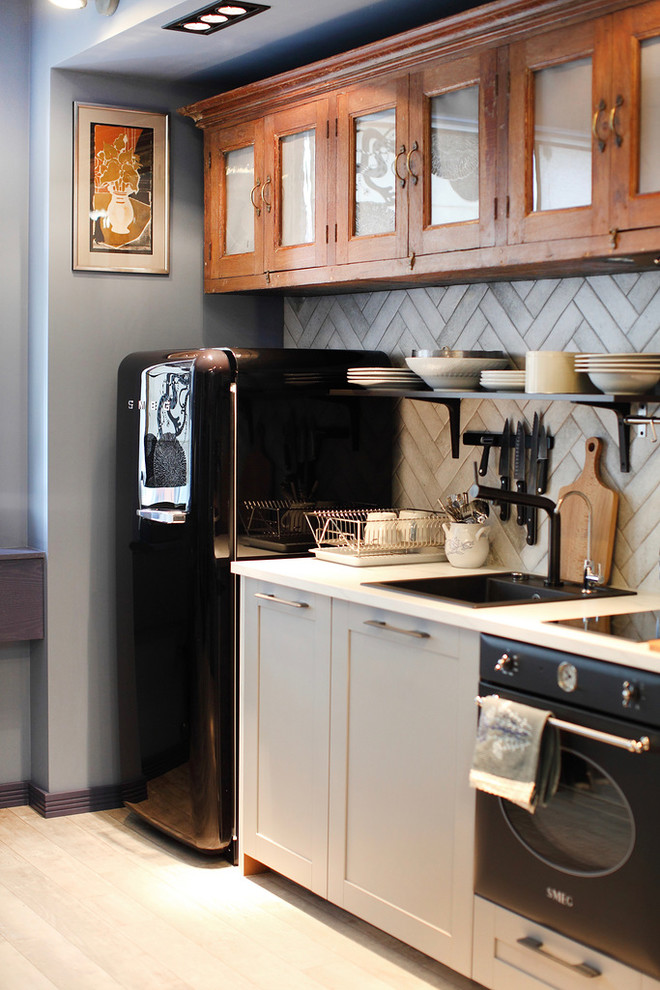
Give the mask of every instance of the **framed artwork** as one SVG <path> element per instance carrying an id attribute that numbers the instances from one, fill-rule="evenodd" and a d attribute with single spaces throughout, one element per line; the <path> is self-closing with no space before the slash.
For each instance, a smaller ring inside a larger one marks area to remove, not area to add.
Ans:
<path id="1" fill-rule="evenodd" d="M 75 103 L 74 154 L 73 270 L 154 274 L 167 274 L 169 270 L 169 174 L 168 115 L 164 114 Z"/>

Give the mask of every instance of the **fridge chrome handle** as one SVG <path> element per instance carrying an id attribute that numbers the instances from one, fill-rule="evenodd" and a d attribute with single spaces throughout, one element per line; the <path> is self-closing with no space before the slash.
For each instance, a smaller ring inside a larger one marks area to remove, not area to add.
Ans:
<path id="1" fill-rule="evenodd" d="M 136 514 L 141 518 L 156 522 L 167 524 L 177 524 L 184 523 L 187 517 L 187 513 L 179 509 L 166 510 L 162 509 L 147 509 L 138 509 Z"/>
<path id="2" fill-rule="evenodd" d="M 254 597 L 276 603 L 298 608 L 307 608 L 309 607 L 308 603 L 288 600 L 280 598 L 272 594 L 270 594 L 255 592 Z"/>

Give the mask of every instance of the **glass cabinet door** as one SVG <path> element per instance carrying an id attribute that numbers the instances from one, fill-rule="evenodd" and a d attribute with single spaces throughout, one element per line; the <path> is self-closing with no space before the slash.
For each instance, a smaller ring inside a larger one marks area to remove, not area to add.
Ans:
<path id="1" fill-rule="evenodd" d="M 407 249 L 407 191 L 402 180 L 407 154 L 407 78 L 381 85 L 356 87 L 338 96 L 337 181 L 337 222 L 336 255 L 338 263 L 405 257 Z"/>
<path id="2" fill-rule="evenodd" d="M 261 121 L 211 133 L 205 148 L 206 162 L 205 205 L 205 278 L 217 278 L 256 274 L 263 271 L 263 206 L 261 199 L 263 184 L 263 142 Z"/>
<path id="3" fill-rule="evenodd" d="M 265 124 L 266 172 L 264 180 L 262 203 L 265 211 L 265 271 L 321 266 L 327 260 L 327 170 L 329 133 L 328 101 L 326 99 L 266 117 Z"/>
<path id="4" fill-rule="evenodd" d="M 656 1 L 628 9 L 614 16 L 614 64 L 613 85 L 609 110 L 613 187 L 613 226 L 621 229 L 657 226 L 660 222 L 660 2 Z"/>
<path id="5" fill-rule="evenodd" d="M 494 243 L 494 227 L 497 172 L 496 90 L 495 86 L 496 52 L 488 52 L 482 56 L 470 57 L 432 67 L 412 77 L 410 103 L 410 132 L 413 168 L 408 176 L 410 204 L 409 229 L 410 249 L 417 254 L 490 245 Z"/>
<path id="6" fill-rule="evenodd" d="M 549 240 L 607 232 L 609 187 L 607 109 L 609 89 L 608 57 L 609 45 L 607 18 L 598 20 L 531 39 L 511 47 L 511 70 L 509 168 L 509 240 L 513 242 Z"/>

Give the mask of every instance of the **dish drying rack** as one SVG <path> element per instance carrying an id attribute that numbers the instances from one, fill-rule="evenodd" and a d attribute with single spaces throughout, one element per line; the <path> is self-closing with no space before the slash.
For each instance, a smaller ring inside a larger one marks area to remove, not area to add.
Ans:
<path id="1" fill-rule="evenodd" d="M 443 522 L 448 518 L 444 513 L 410 510 L 384 509 L 318 509 L 304 513 L 317 546 L 312 551 L 317 558 L 357 566 L 369 566 L 445 560 Z"/>
<path id="2" fill-rule="evenodd" d="M 251 546 L 282 551 L 308 549 L 313 543 L 306 518 L 306 511 L 315 507 L 314 501 L 301 502 L 288 499 L 269 499 L 265 500 L 245 500 L 240 505 L 240 518 L 245 534 L 244 541 Z"/>

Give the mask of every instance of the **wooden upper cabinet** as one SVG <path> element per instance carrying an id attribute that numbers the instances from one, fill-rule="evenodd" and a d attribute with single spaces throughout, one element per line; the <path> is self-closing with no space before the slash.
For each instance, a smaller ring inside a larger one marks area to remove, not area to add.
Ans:
<path id="1" fill-rule="evenodd" d="M 327 232 L 328 100 L 320 100 L 231 128 L 210 131 L 207 137 L 206 228 L 205 276 L 209 279 L 255 275 L 271 271 L 311 267 L 324 264 L 327 256 Z"/>
<path id="2" fill-rule="evenodd" d="M 614 244 L 617 232 L 660 224 L 660 0 L 655 0 L 569 28 L 565 28 L 510 46 L 511 82 L 509 130 L 510 243 L 591 236 L 612 232 Z"/>
<path id="3" fill-rule="evenodd" d="M 409 185 L 409 250 L 417 255 L 493 245 L 495 241 L 497 159 L 496 52 L 492 50 L 483 54 L 440 63 L 410 77 L 410 134 L 404 181 Z"/>
<path id="4" fill-rule="evenodd" d="M 509 180 L 509 242 L 516 243 L 595 235 L 607 230 L 609 185 L 606 132 L 609 82 L 611 70 L 609 19 L 603 17 L 572 28 L 565 28 L 513 45 L 510 51 Z"/>
<path id="5" fill-rule="evenodd" d="M 650 270 L 657 256 L 660 221 L 660 0 L 526 0 L 519 4 L 491 4 L 318 63 L 214 97 L 182 110 L 205 129 L 205 289 L 212 291 L 365 284 L 426 284 L 475 276 L 547 275 L 612 271 L 613 260 Z"/>
<path id="6" fill-rule="evenodd" d="M 327 256 L 329 134 L 328 99 L 269 115 L 264 121 L 266 169 L 263 191 L 265 241 L 264 269 L 268 271 L 308 268 L 325 264 Z"/>
<path id="7" fill-rule="evenodd" d="M 256 121 L 246 124 L 210 132 L 206 135 L 205 228 L 205 279 L 257 274 L 263 271 L 263 201 L 265 177 L 263 155 L 263 121 Z"/>
<path id="8" fill-rule="evenodd" d="M 608 141 L 610 149 L 612 185 L 612 226 L 622 230 L 660 225 L 660 2 L 655 0 L 642 6 L 628 8 L 614 16 L 613 41 L 612 86 L 608 107 L 610 130 Z"/>
<path id="9" fill-rule="evenodd" d="M 408 85 L 407 76 L 380 84 L 355 87 L 339 94 L 337 101 L 336 186 L 336 260 L 339 264 L 406 257 L 407 249 L 408 191 L 399 179 L 406 162 L 408 134 L 407 107 Z"/>

